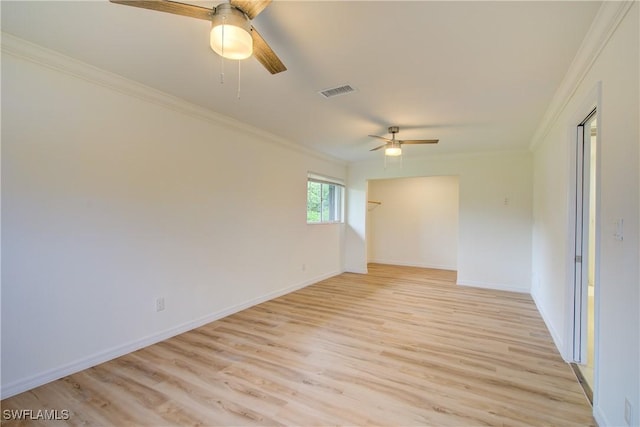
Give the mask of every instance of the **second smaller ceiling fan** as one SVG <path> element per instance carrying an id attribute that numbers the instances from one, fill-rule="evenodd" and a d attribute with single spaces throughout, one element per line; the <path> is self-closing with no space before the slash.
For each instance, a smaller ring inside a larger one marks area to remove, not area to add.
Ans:
<path id="1" fill-rule="evenodd" d="M 402 150 L 401 146 L 404 144 L 435 144 L 440 141 L 437 139 L 405 140 L 396 140 L 395 136 L 399 131 L 399 126 L 390 126 L 387 131 L 393 135 L 391 139 L 375 135 L 368 135 L 371 137 L 377 138 L 386 141 L 386 143 L 370 150 L 371 151 L 375 151 L 385 147 L 385 156 L 399 156 L 402 154 Z"/>

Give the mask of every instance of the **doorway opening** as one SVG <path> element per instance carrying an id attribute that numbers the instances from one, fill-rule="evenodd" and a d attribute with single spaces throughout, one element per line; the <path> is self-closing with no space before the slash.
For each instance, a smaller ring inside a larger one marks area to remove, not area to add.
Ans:
<path id="1" fill-rule="evenodd" d="M 369 204 L 367 223 L 367 262 L 372 263 L 408 266 L 446 270 L 457 270 L 458 246 L 459 176 L 426 176 L 372 180 L 368 181 L 368 192 Z"/>
<path id="2" fill-rule="evenodd" d="M 577 136 L 576 189 L 576 224 L 574 302 L 574 362 L 573 367 L 588 398 L 593 404 L 593 392 L 595 388 L 596 355 L 595 350 L 596 335 L 597 273 L 598 244 L 596 223 L 597 217 L 597 194 L 596 175 L 598 132 L 598 122 L 595 108 L 578 126 Z"/>

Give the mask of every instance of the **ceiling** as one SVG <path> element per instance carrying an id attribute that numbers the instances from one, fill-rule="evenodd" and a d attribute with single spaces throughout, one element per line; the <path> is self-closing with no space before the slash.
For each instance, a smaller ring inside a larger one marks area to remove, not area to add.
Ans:
<path id="1" fill-rule="evenodd" d="M 405 157 L 452 153 L 526 149 L 542 117 L 600 6 L 600 2 L 588 1 L 470 1 L 275 1 L 252 22 L 289 70 L 272 76 L 253 58 L 241 62 L 241 88 L 238 100 L 238 67 L 235 61 L 224 61 L 224 84 L 220 83 L 221 59 L 208 46 L 209 23 L 201 20 L 114 4 L 103 1 L 1 1 L 1 30 L 252 125 L 283 138 L 350 162 L 384 155 L 370 150 L 380 144 L 367 134 L 386 135 L 388 125 L 400 125 L 399 139 L 441 139 L 438 145 L 405 146 Z M 350 83 L 358 92 L 327 99 L 318 94 L 319 90 Z M 189 2 L 210 7 L 218 2 Z"/>

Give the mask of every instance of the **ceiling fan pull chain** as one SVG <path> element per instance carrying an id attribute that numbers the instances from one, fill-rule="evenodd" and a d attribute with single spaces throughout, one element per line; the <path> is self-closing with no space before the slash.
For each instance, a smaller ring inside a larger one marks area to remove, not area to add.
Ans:
<path id="1" fill-rule="evenodd" d="M 240 99 L 241 87 L 241 62 L 243 61 L 238 60 L 238 84 L 237 93 L 237 97 L 238 101 Z"/>
<path id="2" fill-rule="evenodd" d="M 220 84 L 224 84 L 224 60 L 221 56 L 221 65 L 220 80 Z"/>
<path id="3" fill-rule="evenodd" d="M 221 64 L 220 83 L 224 85 L 224 58 L 225 36 L 226 16 L 223 16 L 222 19 L 223 23 L 222 24 L 222 43 L 220 59 L 221 59 Z"/>

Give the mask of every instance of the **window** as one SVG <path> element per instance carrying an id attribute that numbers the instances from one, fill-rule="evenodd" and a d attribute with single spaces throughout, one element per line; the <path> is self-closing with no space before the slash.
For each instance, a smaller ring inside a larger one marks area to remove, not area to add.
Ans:
<path id="1" fill-rule="evenodd" d="M 334 223 L 343 221 L 343 201 L 344 187 L 342 183 L 334 179 L 313 174 L 308 174 L 307 187 L 307 223 L 311 224 L 326 223 Z"/>

